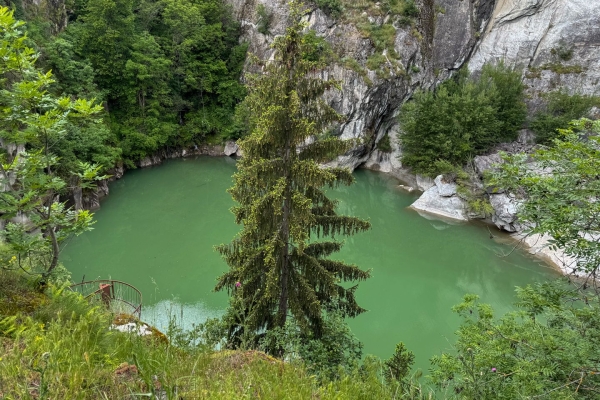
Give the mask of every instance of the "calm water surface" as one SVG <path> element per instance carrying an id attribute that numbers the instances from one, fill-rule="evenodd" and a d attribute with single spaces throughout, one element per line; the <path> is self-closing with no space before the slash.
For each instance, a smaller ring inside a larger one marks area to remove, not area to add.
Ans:
<path id="1" fill-rule="evenodd" d="M 429 356 L 451 348 L 460 319 L 449 310 L 467 293 L 475 293 L 502 313 L 514 300 L 514 287 L 556 276 L 555 272 L 544 264 L 519 251 L 510 253 L 512 247 L 495 241 L 484 226 L 475 224 L 456 224 L 424 218 L 406 208 L 418 197 L 399 190 L 395 180 L 385 175 L 358 169 L 355 185 L 337 190 L 331 194 L 340 199 L 340 212 L 370 219 L 373 230 L 346 239 L 346 247 L 336 257 L 372 270 L 372 278 L 360 284 L 357 294 L 359 304 L 370 310 L 349 322 L 354 333 L 364 344 L 364 352 L 386 358 L 391 355 L 397 342 L 402 341 L 416 354 L 416 367 L 427 368 Z M 60 257 L 76 281 L 109 278 L 125 281 L 141 290 L 144 297 L 143 319 L 165 329 L 169 314 L 182 320 L 186 326 L 209 317 L 221 315 L 227 304 L 227 294 L 212 292 L 216 279 L 227 267 L 212 247 L 217 244 L 229 242 L 238 230 L 229 211 L 233 203 L 226 190 L 232 183 L 231 176 L 235 170 L 235 161 L 230 158 L 202 158 L 173 160 L 152 169 L 129 171 L 124 178 L 111 184 L 110 195 L 96 214 L 95 229 L 70 241 Z"/>

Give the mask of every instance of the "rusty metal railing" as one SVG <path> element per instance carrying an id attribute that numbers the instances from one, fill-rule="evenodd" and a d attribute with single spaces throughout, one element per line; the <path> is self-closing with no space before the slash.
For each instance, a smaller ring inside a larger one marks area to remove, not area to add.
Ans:
<path id="1" fill-rule="evenodd" d="M 128 313 L 141 318 L 142 298 L 142 294 L 137 288 L 127 283 L 115 280 L 95 280 L 78 283 L 70 286 L 70 289 L 80 294 L 87 299 L 94 299 L 102 302 L 113 311 L 117 313 Z"/>

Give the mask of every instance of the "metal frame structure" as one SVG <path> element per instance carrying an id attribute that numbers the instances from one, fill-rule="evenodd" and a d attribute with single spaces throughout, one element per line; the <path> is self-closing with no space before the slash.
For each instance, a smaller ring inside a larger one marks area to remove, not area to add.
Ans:
<path id="1" fill-rule="evenodd" d="M 96 299 L 107 305 L 110 309 L 114 309 L 115 304 L 119 306 L 124 304 L 131 314 L 141 318 L 142 298 L 142 294 L 137 288 L 127 283 L 116 280 L 104 279 L 78 283 L 70 286 L 71 291 L 79 293 L 87 299 Z"/>

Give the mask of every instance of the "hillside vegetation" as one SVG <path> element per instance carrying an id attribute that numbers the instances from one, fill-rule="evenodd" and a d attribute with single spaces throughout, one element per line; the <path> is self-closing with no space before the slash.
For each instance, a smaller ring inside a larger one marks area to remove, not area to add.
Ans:
<path id="1" fill-rule="evenodd" d="M 39 52 L 37 67 L 45 71 L 51 70 L 56 82 L 50 89 L 52 93 L 97 101 L 104 106 L 104 126 L 96 128 L 95 133 L 84 138 L 70 131 L 64 145 L 78 157 L 90 162 L 101 162 L 106 169 L 121 161 L 131 168 L 142 158 L 166 148 L 189 147 L 209 141 L 221 142 L 224 138 L 237 136 L 232 116 L 236 105 L 244 96 L 244 87 L 239 81 L 247 46 L 238 42 L 239 24 L 232 19 L 229 8 L 220 0 L 141 0 L 110 0 L 65 2 L 65 15 L 52 16 L 62 8 L 43 2 L 49 10 L 19 0 L 15 5 L 17 18 L 26 20 L 30 46 Z M 56 26 L 63 17 L 68 21 L 65 28 Z"/>

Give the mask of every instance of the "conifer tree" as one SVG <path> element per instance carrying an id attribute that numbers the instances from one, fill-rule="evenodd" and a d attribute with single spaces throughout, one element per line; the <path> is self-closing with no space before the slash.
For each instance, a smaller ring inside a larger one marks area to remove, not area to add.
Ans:
<path id="1" fill-rule="evenodd" d="M 229 191 L 238 205 L 233 208 L 236 223 L 244 225 L 242 230 L 230 244 L 217 247 L 231 268 L 219 278 L 216 290 L 227 290 L 233 294 L 231 314 L 237 316 L 227 322 L 229 343 L 238 343 L 242 334 L 253 336 L 262 331 L 284 326 L 290 316 L 301 331 L 318 337 L 322 327 L 324 310 L 335 308 L 345 317 L 353 317 L 365 311 L 357 303 L 354 296 L 357 286 L 342 285 L 341 281 L 360 281 L 369 278 L 370 272 L 344 262 L 328 259 L 331 254 L 340 250 L 339 236 L 350 235 L 369 229 L 371 224 L 363 219 L 336 214 L 336 201 L 328 198 L 324 189 L 353 183 L 353 177 L 347 168 L 322 168 L 319 163 L 329 160 L 347 150 L 348 144 L 335 137 L 322 137 L 328 126 L 342 118 L 321 97 L 326 91 L 337 87 L 337 82 L 322 80 L 320 74 L 327 63 L 324 56 L 315 57 L 315 35 L 305 35 L 302 6 L 292 1 L 289 26 L 285 34 L 274 41 L 274 59 L 264 62 L 261 74 L 248 76 L 248 95 L 245 101 L 249 116 L 250 134 L 239 144 L 244 154 L 234 178 L 234 185 Z"/>

